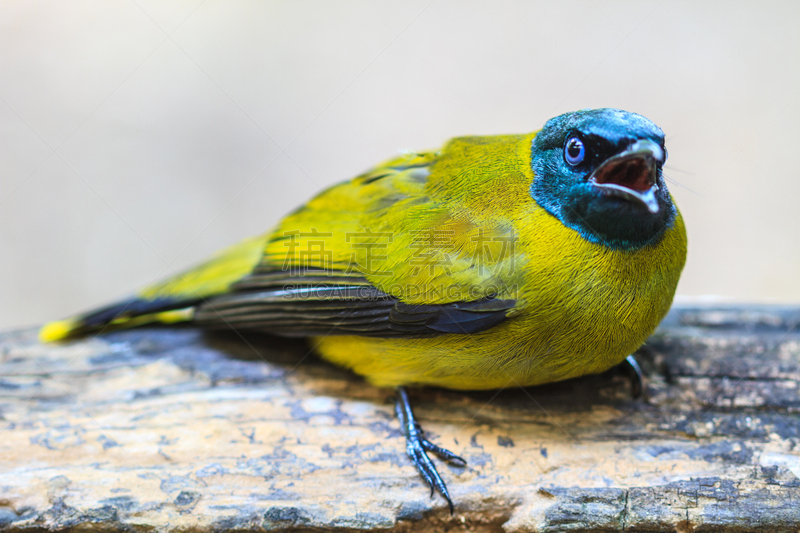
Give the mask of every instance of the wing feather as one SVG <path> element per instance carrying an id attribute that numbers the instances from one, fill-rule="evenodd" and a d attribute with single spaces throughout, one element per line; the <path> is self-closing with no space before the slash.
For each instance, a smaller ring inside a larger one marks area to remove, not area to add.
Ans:
<path id="1" fill-rule="evenodd" d="M 441 202 L 430 197 L 425 186 L 440 153 L 404 154 L 344 184 L 330 188 L 284 219 L 273 232 L 250 239 L 221 252 L 202 265 L 147 288 L 133 298 L 54 325 L 43 336 L 49 340 L 111 328 L 134 327 L 150 323 L 191 320 L 203 326 L 256 329 L 284 336 L 359 335 L 386 337 L 428 337 L 454 333 L 467 334 L 482 331 L 502 322 L 517 302 L 512 299 L 500 299 L 490 292 L 480 293 L 469 301 L 441 302 L 445 289 L 489 286 L 474 267 L 474 233 L 477 226 L 462 217 L 453 218 Z M 421 232 L 435 240 L 432 232 L 441 225 L 451 241 L 448 248 L 429 247 L 422 253 Z M 392 286 L 424 289 L 418 296 L 399 295 Z M 448 276 L 433 275 L 438 260 L 446 262 Z M 505 229 L 501 228 L 491 237 L 497 240 Z"/>
<path id="2" fill-rule="evenodd" d="M 226 327 L 255 329 L 285 336 L 345 335 L 349 334 L 385 337 L 429 337 L 452 333 L 467 334 L 485 330 L 503 321 L 516 302 L 512 300 L 483 299 L 472 302 L 459 302 L 432 305 L 404 303 L 397 298 L 378 289 L 362 278 L 331 271 L 330 277 L 321 275 L 317 269 L 308 277 L 283 274 L 283 286 L 278 272 L 254 276 L 256 280 L 246 279 L 239 283 L 234 291 L 199 304 L 195 311 L 194 320 L 205 327 Z M 333 284 L 323 284 L 319 282 L 334 278 Z M 344 285 L 344 279 L 349 279 L 351 283 Z"/>

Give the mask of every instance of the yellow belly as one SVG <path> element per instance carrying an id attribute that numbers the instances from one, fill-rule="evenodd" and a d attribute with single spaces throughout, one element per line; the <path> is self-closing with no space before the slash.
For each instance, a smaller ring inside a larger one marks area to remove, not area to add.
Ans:
<path id="1" fill-rule="evenodd" d="M 314 339 L 315 348 L 324 359 L 353 370 L 378 386 L 419 384 L 466 390 L 536 385 L 601 372 L 619 363 L 645 341 L 669 309 L 685 259 L 686 237 L 681 215 L 658 244 L 630 252 L 609 249 L 588 242 L 539 208 L 533 215 L 532 231 L 520 230 L 519 243 L 525 254 L 523 284 L 515 289 L 518 305 L 506 321 L 484 332 L 468 335 L 447 335 L 424 339 L 384 339 L 350 336 L 330 336 Z"/>

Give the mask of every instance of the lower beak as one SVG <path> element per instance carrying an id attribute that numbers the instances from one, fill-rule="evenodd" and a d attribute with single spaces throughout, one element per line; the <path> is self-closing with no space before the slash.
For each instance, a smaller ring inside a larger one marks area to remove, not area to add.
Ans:
<path id="1" fill-rule="evenodd" d="M 655 142 L 645 139 L 640 139 L 635 142 L 626 150 L 608 159 L 592 172 L 588 179 L 589 183 L 597 190 L 605 195 L 623 198 L 643 204 L 653 215 L 659 211 L 658 199 L 656 195 L 659 189 L 656 182 L 659 165 L 664 163 L 665 155 L 663 148 Z"/>

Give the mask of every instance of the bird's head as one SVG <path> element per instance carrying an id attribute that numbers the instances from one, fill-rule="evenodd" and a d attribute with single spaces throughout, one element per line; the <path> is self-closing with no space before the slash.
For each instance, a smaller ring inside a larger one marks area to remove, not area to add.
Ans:
<path id="1" fill-rule="evenodd" d="M 587 240 L 617 249 L 636 249 L 658 241 L 674 220 L 676 212 L 662 175 L 662 168 L 666 155 L 663 131 L 644 116 L 612 108 L 568 112 L 549 120 L 533 140 L 531 165 L 535 175 L 531 188 L 531 194 L 537 203 L 568 227 L 577 231 Z"/>

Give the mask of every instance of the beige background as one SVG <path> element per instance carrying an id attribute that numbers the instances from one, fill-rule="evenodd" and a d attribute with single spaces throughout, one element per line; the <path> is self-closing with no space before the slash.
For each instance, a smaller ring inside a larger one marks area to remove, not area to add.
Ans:
<path id="1" fill-rule="evenodd" d="M 462 1 L 344 2 L 118 1 L 0 2 L 0 119 L 0 326 L 5 328 L 44 321 L 107 302 L 180 269 L 241 238 L 264 231 L 281 216 L 325 186 L 350 177 L 401 149 L 433 148 L 454 135 L 523 132 L 538 129 L 548 117 L 577 108 L 611 106 L 641 112 L 667 132 L 671 189 L 686 218 L 690 241 L 689 260 L 678 293 L 685 296 L 714 295 L 732 300 L 800 302 L 800 127 L 800 2 L 466 2 Z"/>

